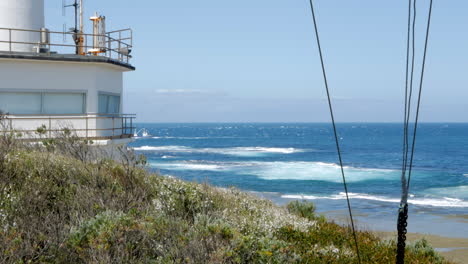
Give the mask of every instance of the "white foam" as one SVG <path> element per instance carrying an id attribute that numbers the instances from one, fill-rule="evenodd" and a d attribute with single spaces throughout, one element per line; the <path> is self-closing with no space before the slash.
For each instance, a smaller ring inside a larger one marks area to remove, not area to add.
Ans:
<path id="1" fill-rule="evenodd" d="M 448 197 L 459 199 L 458 198 L 464 199 L 468 199 L 468 185 L 460 185 L 462 186 L 447 187 L 435 188 L 431 188 L 426 190 L 426 193 L 433 195 Z"/>
<path id="2" fill-rule="evenodd" d="M 265 155 L 272 154 L 290 154 L 302 152 L 306 150 L 291 148 L 257 147 L 244 147 L 222 148 L 194 148 L 183 146 L 144 146 L 140 147 L 135 147 L 134 150 L 139 151 L 169 152 L 190 153 L 210 153 L 227 155 L 245 157 L 252 157 Z"/>
<path id="3" fill-rule="evenodd" d="M 156 164 L 155 168 L 156 167 L 160 169 L 175 170 L 187 170 L 206 171 L 221 171 L 225 169 L 221 166 L 214 164 L 206 164 L 186 163 L 166 163 L 164 164 Z"/>
<path id="4" fill-rule="evenodd" d="M 468 174 L 463 174 L 463 176 L 468 177 Z"/>
<path id="5" fill-rule="evenodd" d="M 249 156 L 261 154 L 267 154 L 271 153 L 276 154 L 291 154 L 300 152 L 304 152 L 304 150 L 297 149 L 293 148 L 289 148 L 257 147 L 236 147 L 234 148 L 229 148 L 222 150 L 226 153 L 230 155 L 241 156 Z"/>
<path id="6" fill-rule="evenodd" d="M 259 163 L 258 167 L 252 169 L 249 173 L 257 176 L 262 179 L 269 180 L 307 180 L 324 181 L 342 183 L 342 178 L 340 168 L 337 164 L 320 162 L 266 162 L 264 163 Z M 383 169 L 357 168 L 347 166 L 349 167 L 344 167 L 346 178 L 348 182 L 356 182 L 376 179 L 381 180 L 389 180 L 394 179 L 399 176 L 395 171 Z"/>
<path id="7" fill-rule="evenodd" d="M 146 151 L 165 152 L 191 152 L 191 148 L 182 146 L 143 146 L 141 147 L 137 147 L 133 148 L 134 150 L 139 151 Z"/>
<path id="8" fill-rule="evenodd" d="M 193 164 L 198 164 L 202 165 L 209 164 L 215 164 L 220 170 L 233 172 L 239 174 L 248 175 L 252 175 L 264 180 L 304 180 L 323 181 L 341 183 L 342 179 L 340 168 L 338 165 L 332 163 L 314 162 L 220 162 L 216 163 L 203 161 L 191 161 L 187 162 L 166 163 L 162 162 L 153 162 L 152 165 L 158 168 L 173 170 L 191 170 Z M 373 169 L 363 168 L 345 167 L 345 171 L 348 182 L 356 182 L 376 179 L 377 180 L 387 180 L 398 179 L 399 175 L 396 171 L 381 169 Z"/>
<path id="9" fill-rule="evenodd" d="M 439 198 L 421 198 L 409 199 L 408 202 L 410 204 L 422 206 L 443 207 L 456 207 L 460 208 L 464 207 L 468 207 L 468 202 L 460 199 L 449 198 L 447 197 Z M 330 196 L 324 196 L 302 195 L 282 195 L 281 198 L 292 199 L 296 199 L 315 200 L 322 199 L 337 200 L 341 200 L 346 199 L 345 193 L 341 192 L 339 194 Z M 391 203 L 400 203 L 400 199 L 384 197 L 385 196 L 375 196 L 366 194 L 354 193 L 349 193 L 349 199 L 360 199 Z"/>

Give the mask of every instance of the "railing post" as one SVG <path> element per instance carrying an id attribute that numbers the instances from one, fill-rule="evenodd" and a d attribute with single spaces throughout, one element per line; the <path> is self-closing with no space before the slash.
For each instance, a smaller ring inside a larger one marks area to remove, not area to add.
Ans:
<path id="1" fill-rule="evenodd" d="M 49 138 L 52 138 L 51 132 L 52 134 L 51 127 L 51 118 L 49 115 Z"/>
<path id="2" fill-rule="evenodd" d="M 133 128 L 133 119 L 134 118 L 130 117 L 130 129 L 132 130 Z M 133 134 L 133 132 L 134 131 L 130 131 L 130 134 Z"/>
<path id="3" fill-rule="evenodd" d="M 112 48 L 111 44 L 112 46 L 110 35 L 110 33 L 107 33 L 108 49 L 108 51 L 109 55 L 108 53 L 109 58 L 112 58 Z"/>
<path id="4" fill-rule="evenodd" d="M 112 124 L 113 122 L 112 129 L 112 135 L 114 138 L 115 134 L 115 118 L 113 115 L 112 120 Z"/>
<path id="5" fill-rule="evenodd" d="M 88 121 L 89 119 L 87 114 L 86 116 L 86 137 L 87 141 L 89 137 L 88 131 L 89 133 L 89 128 Z"/>
<path id="6" fill-rule="evenodd" d="M 12 52 L 12 31 L 13 30 L 9 29 L 9 51 Z"/>
<path id="7" fill-rule="evenodd" d="M 122 58 L 123 54 L 122 56 L 121 45 L 121 31 L 119 31 L 118 47 L 118 50 L 119 60 L 122 61 Z"/>

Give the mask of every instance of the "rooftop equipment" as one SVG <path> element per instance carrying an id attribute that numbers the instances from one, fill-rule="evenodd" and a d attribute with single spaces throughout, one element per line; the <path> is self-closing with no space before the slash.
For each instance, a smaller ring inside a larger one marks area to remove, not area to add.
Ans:
<path id="1" fill-rule="evenodd" d="M 63 13 L 65 13 L 65 8 L 69 7 L 73 7 L 74 9 L 75 21 L 75 27 L 70 29 L 70 31 L 74 33 L 73 34 L 72 36 L 74 41 L 76 45 L 76 52 L 74 52 L 78 55 L 86 55 L 85 50 L 85 41 L 84 36 L 83 11 L 83 0 L 74 0 L 73 4 L 66 5 L 64 0 L 63 1 Z"/>
<path id="2" fill-rule="evenodd" d="M 34 52 L 34 48 L 41 42 L 41 29 L 45 27 L 44 8 L 44 0 L 0 0 L 0 51 L 29 52 Z M 9 29 L 21 29 L 13 31 Z M 29 31 L 20 31 L 24 29 Z"/>
<path id="3" fill-rule="evenodd" d="M 105 16 L 99 16 L 96 12 L 94 16 L 89 19 L 94 22 L 93 23 L 93 48 L 88 51 L 88 53 L 98 56 L 101 53 L 106 53 L 107 49 L 106 44 L 106 35 Z"/>

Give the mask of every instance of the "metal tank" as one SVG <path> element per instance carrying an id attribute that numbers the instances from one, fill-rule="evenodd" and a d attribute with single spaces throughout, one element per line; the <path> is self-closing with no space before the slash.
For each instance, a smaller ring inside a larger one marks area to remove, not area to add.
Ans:
<path id="1" fill-rule="evenodd" d="M 44 0 L 0 0 L 0 51 L 25 52 L 37 52 L 37 50 L 41 41 L 41 29 L 44 28 L 45 21 L 44 6 Z M 28 31 L 21 31 L 23 30 L 30 30 Z"/>

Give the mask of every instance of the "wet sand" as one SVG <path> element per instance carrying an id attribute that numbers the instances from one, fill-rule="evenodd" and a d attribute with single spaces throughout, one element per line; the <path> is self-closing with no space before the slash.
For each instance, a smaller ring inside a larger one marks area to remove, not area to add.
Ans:
<path id="1" fill-rule="evenodd" d="M 436 250 L 438 252 L 448 260 L 455 262 L 455 263 L 468 264 L 468 238 L 455 238 L 424 234 L 416 233 L 407 233 L 407 240 L 413 242 L 420 239 L 425 238 Z M 397 235 L 396 232 L 376 232 L 376 234 L 384 239 L 396 239 Z M 466 231 L 460 230 L 462 232 Z"/>

